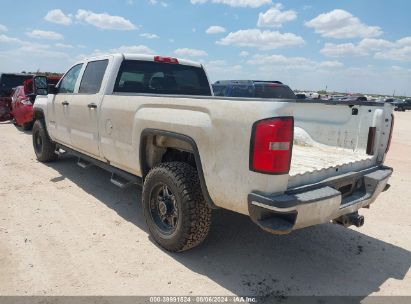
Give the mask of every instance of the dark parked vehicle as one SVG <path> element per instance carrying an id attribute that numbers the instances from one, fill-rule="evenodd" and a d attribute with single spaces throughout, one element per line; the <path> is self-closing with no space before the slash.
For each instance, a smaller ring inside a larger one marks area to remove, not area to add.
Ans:
<path id="1" fill-rule="evenodd" d="M 391 103 L 393 106 L 394 104 L 394 110 L 397 111 L 402 111 L 411 110 L 411 99 L 408 99 L 403 101 L 401 100 L 396 100 Z"/>
<path id="2" fill-rule="evenodd" d="M 306 94 L 302 93 L 298 93 L 296 94 L 295 94 L 297 99 L 307 99 L 307 98 Z"/>
<path id="3" fill-rule="evenodd" d="M 297 98 L 293 91 L 290 88 L 290 87 L 278 81 L 270 81 L 248 80 L 224 80 L 222 81 L 217 81 L 212 85 L 214 94 L 216 96 L 238 97 L 261 98 L 270 98 L 291 99 L 295 99 Z"/>
<path id="4" fill-rule="evenodd" d="M 367 97 L 363 96 L 345 96 L 347 97 L 340 98 L 339 101 L 343 101 L 345 102 L 350 101 L 348 102 L 361 101 L 368 101 Z"/>
<path id="5" fill-rule="evenodd" d="M 0 121 L 6 121 L 12 119 L 11 110 L 11 95 L 13 88 L 14 88 L 22 84 L 25 80 L 33 78 L 34 75 L 28 74 L 4 73 L 0 74 Z"/>

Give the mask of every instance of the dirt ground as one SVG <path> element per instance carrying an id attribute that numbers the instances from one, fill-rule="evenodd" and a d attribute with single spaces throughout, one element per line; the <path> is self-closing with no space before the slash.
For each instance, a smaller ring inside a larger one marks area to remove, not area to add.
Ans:
<path id="1" fill-rule="evenodd" d="M 371 295 L 411 295 L 411 156 L 411 112 L 396 114 L 396 122 L 392 145 L 386 164 L 394 167 L 395 172 L 390 181 L 391 188 L 380 196 L 370 209 L 364 209 L 359 212 L 365 216 L 365 225 L 361 228 L 344 228 L 330 224 L 313 227 L 282 236 L 275 236 L 263 232 L 244 216 L 221 210 L 215 212 L 210 235 L 203 245 L 189 252 L 173 254 L 160 250 L 148 235 L 141 208 L 141 191 L 138 187 L 121 190 L 109 182 L 109 174 L 98 168 L 83 169 L 77 166 L 74 157 L 65 156 L 55 163 L 43 164 L 36 161 L 32 148 L 30 132 L 22 132 L 9 123 L 0 123 L 0 295 L 264 295 L 357 295 L 363 297 Z"/>

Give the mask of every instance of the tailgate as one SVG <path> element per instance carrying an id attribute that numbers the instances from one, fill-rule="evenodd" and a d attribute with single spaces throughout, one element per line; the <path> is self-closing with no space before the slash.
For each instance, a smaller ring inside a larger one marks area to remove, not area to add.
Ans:
<path id="1" fill-rule="evenodd" d="M 294 141 L 288 188 L 292 188 L 307 184 L 315 183 L 334 176 L 347 173 L 366 169 L 381 164 L 384 160 L 390 135 L 392 116 L 392 106 L 388 104 L 365 102 L 355 104 L 318 102 L 300 102 L 294 104 L 293 114 L 294 118 Z"/>

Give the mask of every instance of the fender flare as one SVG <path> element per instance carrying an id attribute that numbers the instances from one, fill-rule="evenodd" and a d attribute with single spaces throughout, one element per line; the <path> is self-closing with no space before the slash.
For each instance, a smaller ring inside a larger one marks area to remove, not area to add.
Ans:
<path id="1" fill-rule="evenodd" d="M 37 120 L 38 119 L 39 119 L 37 115 L 35 114 L 40 114 L 40 117 L 41 115 L 44 120 L 45 118 L 44 110 L 40 108 L 36 107 L 33 107 L 33 121 Z"/>
<path id="2" fill-rule="evenodd" d="M 148 173 L 149 169 L 145 161 L 146 159 L 146 144 L 148 136 L 159 135 L 163 136 L 172 137 L 185 142 L 191 146 L 194 156 L 203 196 L 210 208 L 216 209 L 218 208 L 213 201 L 209 194 L 204 176 L 204 174 L 200 156 L 198 148 L 196 143 L 192 137 L 182 134 L 164 130 L 147 128 L 142 131 L 140 139 L 139 152 L 139 159 L 142 176 L 143 180 Z"/>

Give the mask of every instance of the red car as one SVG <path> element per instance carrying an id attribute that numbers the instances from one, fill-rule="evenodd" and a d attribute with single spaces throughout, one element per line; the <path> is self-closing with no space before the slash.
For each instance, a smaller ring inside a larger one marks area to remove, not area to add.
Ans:
<path id="1" fill-rule="evenodd" d="M 21 126 L 23 130 L 27 130 L 31 129 L 32 125 L 33 116 L 32 111 L 32 104 L 33 106 L 35 96 L 27 92 L 25 84 L 15 88 L 14 93 L 11 98 L 12 98 L 11 107 L 11 114 L 14 119 L 14 124 Z"/>
<path id="2" fill-rule="evenodd" d="M 4 73 L 0 74 L 0 121 L 6 121 L 12 119 L 12 116 L 10 112 L 11 108 L 11 96 L 13 88 L 17 86 L 22 84 L 24 80 L 30 79 L 34 77 L 34 75 L 28 74 Z"/>
<path id="3" fill-rule="evenodd" d="M 11 107 L 11 114 L 14 119 L 14 124 L 21 126 L 25 130 L 29 130 L 32 128 L 33 120 L 33 116 L 32 109 L 35 98 L 38 93 L 43 95 L 47 94 L 47 84 L 55 84 L 59 81 L 60 77 L 51 77 L 37 76 L 30 79 L 25 80 L 22 85 L 16 87 L 12 96 Z"/>

